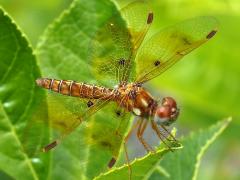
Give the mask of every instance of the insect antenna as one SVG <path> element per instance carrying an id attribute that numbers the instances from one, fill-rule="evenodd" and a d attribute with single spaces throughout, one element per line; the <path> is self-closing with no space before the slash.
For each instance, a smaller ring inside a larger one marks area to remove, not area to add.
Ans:
<path id="1" fill-rule="evenodd" d="M 131 128 L 125 137 L 123 141 L 123 144 L 125 155 L 126 160 L 128 168 L 129 175 L 129 179 L 133 179 L 131 178 L 132 176 L 132 169 L 130 163 L 129 157 L 127 149 L 127 142 L 131 135 L 134 131 L 139 125 L 141 121 L 141 119 L 138 119 L 137 121 Z M 115 163 L 116 161 L 116 158 L 113 157 L 109 162 L 108 165 L 110 169 Z M 116 134 L 120 136 L 122 135 L 120 134 Z"/>

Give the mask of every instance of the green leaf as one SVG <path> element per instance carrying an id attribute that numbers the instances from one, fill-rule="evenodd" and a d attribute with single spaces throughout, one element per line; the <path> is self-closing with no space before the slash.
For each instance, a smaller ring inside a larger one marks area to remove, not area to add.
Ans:
<path id="1" fill-rule="evenodd" d="M 1 137 L 1 141 L 0 148 L 1 146 L 0 161 L 0 169 L 14 178 L 21 177 L 28 179 L 37 179 L 38 176 L 34 168 L 30 158 L 24 153 L 20 139 L 19 135 L 17 134 L 16 130 L 8 116 L 4 110 L 2 105 L 1 103 L 0 112 L 0 118 L 1 132 L 0 130 Z M 18 167 L 20 168 L 15 168 Z"/>
<path id="2" fill-rule="evenodd" d="M 203 155 L 206 150 L 216 139 L 224 130 L 228 125 L 231 120 L 231 118 L 229 118 L 222 121 L 221 121 L 207 129 L 194 133 L 193 133 L 189 136 L 183 139 L 181 142 L 183 144 L 184 148 L 174 153 L 170 153 L 166 155 L 160 163 L 160 166 L 163 167 L 169 176 L 169 177 L 164 176 L 166 177 L 160 175 L 156 170 L 150 178 L 151 179 L 166 179 L 177 180 L 181 179 L 185 180 L 196 179 L 201 159 Z"/>
<path id="3" fill-rule="evenodd" d="M 150 153 L 143 157 L 135 160 L 131 163 L 130 164 L 132 171 L 132 173 L 131 178 L 135 180 L 140 179 L 148 179 L 148 178 L 157 167 L 158 169 L 158 164 L 161 160 L 164 155 L 170 151 L 171 152 L 169 148 L 161 148 L 154 153 Z M 110 179 L 128 179 L 129 177 L 129 169 L 128 165 L 124 165 L 124 166 L 118 168 L 114 168 L 108 172 L 99 176 L 96 178 L 94 179 L 98 180 L 103 179 L 101 180 Z M 177 144 L 175 143 L 171 144 L 171 149 L 174 151 L 182 148 L 181 144 Z"/>
<path id="4" fill-rule="evenodd" d="M 22 135 L 24 126 L 28 120 L 37 98 L 40 94 L 35 85 L 35 80 L 40 74 L 31 48 L 26 39 L 15 24 L 3 9 L 0 9 L 0 55 L 1 59 L 0 64 L 0 135 L 1 139 L 0 144 L 0 169 L 6 174 L 16 179 L 22 178 L 23 179 L 38 179 L 40 176 L 37 169 L 32 161 L 24 150 Z M 42 179 L 46 177 L 46 174 L 41 174 Z M 46 160 L 45 166 L 47 169 L 48 164 Z"/>

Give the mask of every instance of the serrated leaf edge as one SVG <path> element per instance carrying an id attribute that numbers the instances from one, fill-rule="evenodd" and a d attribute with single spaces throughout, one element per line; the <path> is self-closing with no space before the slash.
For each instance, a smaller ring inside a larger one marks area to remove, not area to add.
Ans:
<path id="1" fill-rule="evenodd" d="M 171 150 L 168 148 L 163 148 L 158 150 L 154 153 L 150 152 L 144 156 L 143 157 L 134 159 L 130 164 L 130 165 L 134 165 L 133 164 L 143 160 L 149 157 L 150 156 L 152 156 L 156 154 L 160 154 L 165 153 Z M 125 164 L 119 167 L 114 167 L 108 171 L 104 173 L 102 173 L 93 179 L 96 179 L 101 178 L 101 177 L 109 174 L 117 170 L 120 170 L 124 168 L 128 167 L 128 164 Z M 182 148 L 184 146 L 180 145 L 177 147 L 172 147 L 172 150 L 177 150 Z M 154 167 L 158 167 L 156 165 L 158 165 L 158 163 L 161 159 L 157 161 L 157 162 Z M 154 168 L 153 168 L 154 170 L 156 169 Z"/>
<path id="2" fill-rule="evenodd" d="M 232 117 L 228 117 L 226 120 L 222 121 L 221 121 L 212 127 L 219 126 L 217 125 L 222 124 L 220 129 L 216 132 L 214 134 L 206 143 L 201 149 L 198 154 L 196 158 L 195 170 L 194 171 L 193 175 L 192 180 L 196 180 L 197 178 L 197 176 L 198 172 L 202 157 L 207 149 L 214 141 L 225 129 L 232 120 Z"/>

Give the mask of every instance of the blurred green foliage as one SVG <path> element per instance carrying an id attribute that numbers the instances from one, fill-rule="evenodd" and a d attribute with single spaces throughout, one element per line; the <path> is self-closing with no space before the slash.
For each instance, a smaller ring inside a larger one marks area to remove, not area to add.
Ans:
<path id="1" fill-rule="evenodd" d="M 170 95 L 176 98 L 181 108 L 181 114 L 178 123 L 179 134 L 184 134 L 189 131 L 196 129 L 205 127 L 217 120 L 230 115 L 233 115 L 233 121 L 224 135 L 207 154 L 201 166 L 199 174 L 199 179 L 238 179 L 240 175 L 237 167 L 240 167 L 240 159 L 239 155 L 240 149 L 239 139 L 240 117 L 240 111 L 239 96 L 240 88 L 239 84 L 240 80 L 240 61 L 239 45 L 240 39 L 239 33 L 240 31 L 240 2 L 237 0 L 204 0 L 200 1 L 190 0 L 152 0 L 151 2 L 155 16 L 154 23 L 149 34 L 156 32 L 160 28 L 178 22 L 185 19 L 201 15 L 211 15 L 215 17 L 219 20 L 220 24 L 219 32 L 213 39 L 203 46 L 186 57 L 180 62 L 158 78 L 153 81 L 149 85 L 158 93 L 165 95 Z M 8 11 L 30 39 L 30 42 L 35 46 L 38 39 L 48 24 L 52 22 L 71 2 L 70 0 L 44 0 L 40 1 L 20 0 L 0 0 L 0 4 Z M 120 7 L 124 6 L 130 0 L 116 0 Z"/>
<path id="2" fill-rule="evenodd" d="M 20 27 L 25 33 L 30 40 L 34 47 L 35 46 L 39 37 L 43 32 L 48 25 L 52 22 L 54 18 L 58 17 L 62 11 L 68 7 L 68 5 L 73 1 L 71 0 L 43 0 L 39 1 L 25 0 L 0 0 L 0 4 L 3 8 L 7 10 L 9 14 L 10 14 Z"/>

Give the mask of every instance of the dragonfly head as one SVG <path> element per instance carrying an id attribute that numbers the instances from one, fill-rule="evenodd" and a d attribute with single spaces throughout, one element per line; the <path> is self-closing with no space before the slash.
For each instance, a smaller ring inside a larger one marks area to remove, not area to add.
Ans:
<path id="1" fill-rule="evenodd" d="M 154 120 L 158 125 L 164 125 L 168 126 L 174 122 L 177 118 L 179 114 L 179 109 L 177 108 L 177 104 L 175 100 L 171 97 L 164 97 L 162 100 L 161 104 L 157 107 Z"/>

